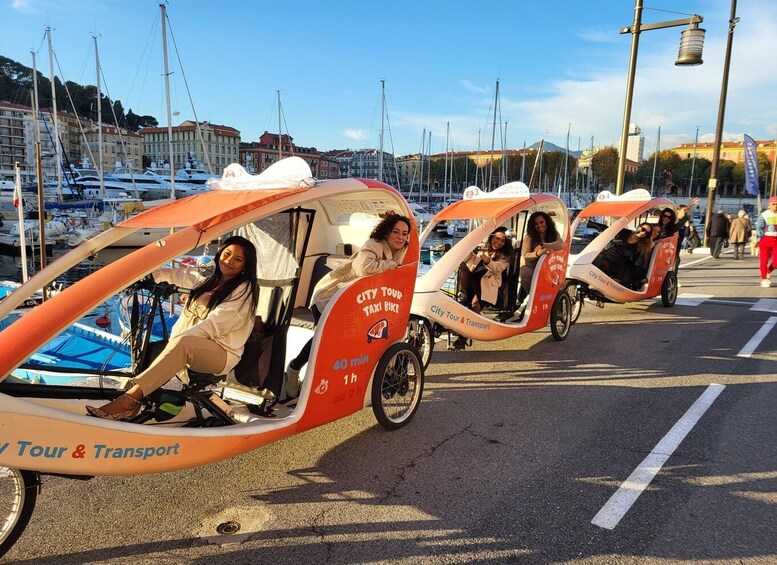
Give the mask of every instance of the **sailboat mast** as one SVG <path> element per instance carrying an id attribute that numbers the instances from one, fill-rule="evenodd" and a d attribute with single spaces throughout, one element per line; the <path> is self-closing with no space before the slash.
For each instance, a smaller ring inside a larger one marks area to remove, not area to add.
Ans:
<path id="1" fill-rule="evenodd" d="M 380 145 L 378 159 L 378 180 L 383 181 L 383 159 L 384 137 L 385 104 L 385 79 L 381 79 L 381 120 L 380 141 Z"/>
<path id="2" fill-rule="evenodd" d="M 534 165 L 529 182 L 528 186 L 531 191 L 537 174 L 538 164 L 541 170 L 541 158 L 542 150 L 544 142 L 544 138 L 542 138 L 539 146 Z M 541 171 L 540 174 L 541 177 Z"/>
<path id="3" fill-rule="evenodd" d="M 689 198 L 692 197 L 693 191 L 694 172 L 695 168 L 695 164 L 697 153 L 698 136 L 699 132 L 699 126 L 697 126 L 694 146 L 694 150 L 692 164 L 689 188 L 689 195 L 688 193 Z"/>
<path id="4" fill-rule="evenodd" d="M 18 203 L 15 202 L 17 209 L 19 226 L 20 246 L 22 273 L 22 282 L 26 283 L 28 279 L 26 248 L 26 233 L 24 221 L 23 200 L 23 196 L 21 182 L 21 174 L 19 161 L 15 162 L 15 195 L 18 195 Z"/>
<path id="5" fill-rule="evenodd" d="M 426 137 L 426 131 L 424 127 L 422 134 L 422 137 L 420 155 L 420 165 L 418 202 L 421 203 L 422 201 L 422 187 L 423 183 L 424 163 L 424 156 Z M 412 185 L 411 187 L 411 198 L 412 196 Z"/>
<path id="6" fill-rule="evenodd" d="M 481 131 L 480 128 L 478 131 L 477 154 L 474 185 L 478 187 L 478 173 L 480 169 L 480 159 L 481 137 Z"/>
<path id="7" fill-rule="evenodd" d="M 522 160 L 521 165 L 520 182 L 524 182 L 525 167 L 526 153 L 526 140 L 524 140 L 522 152 Z"/>
<path id="8" fill-rule="evenodd" d="M 446 147 L 445 160 L 444 177 L 443 194 L 443 198 L 446 199 L 448 194 L 448 170 L 449 148 L 449 133 L 450 131 L 449 122 L 446 122 Z"/>
<path id="9" fill-rule="evenodd" d="M 430 156 L 431 158 L 431 146 L 432 132 L 430 129 L 428 136 L 427 153 L 428 157 L 427 164 L 427 203 L 429 203 L 431 198 L 431 186 L 430 181 L 431 161 Z"/>
<path id="10" fill-rule="evenodd" d="M 657 162 L 659 154 L 660 146 L 660 136 L 661 126 L 659 126 L 658 131 L 654 161 L 651 182 L 651 188 L 650 192 L 651 196 L 653 195 Z"/>
<path id="11" fill-rule="evenodd" d="M 46 31 L 49 53 L 50 73 L 52 100 L 54 139 L 54 149 L 56 158 L 57 180 L 57 197 L 60 202 L 62 199 L 62 160 L 61 149 L 59 141 L 58 122 L 58 114 L 56 97 L 55 80 L 53 60 L 53 51 L 51 37 L 51 27 L 47 27 Z M 45 252 L 42 257 L 45 258 Z"/>
<path id="12" fill-rule="evenodd" d="M 100 72 L 99 55 L 97 41 L 97 37 L 93 35 L 95 50 L 96 84 L 97 121 L 98 133 L 98 150 L 99 160 L 97 168 L 99 177 L 100 193 L 102 198 L 106 197 L 105 189 L 103 163 L 104 163 L 103 146 L 102 113 L 100 78 Z"/>
<path id="13" fill-rule="evenodd" d="M 491 190 L 493 178 L 493 167 L 495 143 L 496 122 L 497 114 L 497 107 L 499 96 L 499 80 L 497 79 L 496 83 L 494 105 L 494 112 L 492 128 L 492 135 L 490 159 L 489 170 L 489 176 L 488 185 L 486 188 L 487 192 Z"/>
<path id="14" fill-rule="evenodd" d="M 166 9 L 164 4 L 160 2 L 162 33 L 163 54 L 166 94 L 167 120 L 169 154 L 170 180 L 171 200 L 175 200 L 174 156 L 173 151 L 172 126 L 172 117 L 170 91 L 168 55 L 167 46 L 166 19 Z"/>
<path id="15" fill-rule="evenodd" d="M 281 109 L 280 90 L 277 90 L 278 119 L 279 125 L 279 135 L 278 154 L 278 158 L 279 162 L 283 157 L 282 156 L 282 118 Z"/>
<path id="16" fill-rule="evenodd" d="M 569 197 L 568 174 L 569 146 L 569 140 L 571 129 L 571 122 L 568 125 L 568 130 L 566 140 L 566 148 L 564 162 L 564 176 L 563 174 L 564 182 L 564 190 L 566 191 L 568 203 L 569 203 Z"/>
<path id="17" fill-rule="evenodd" d="M 43 202 L 43 177 L 41 157 L 41 144 L 40 135 L 39 112 L 39 103 L 37 75 L 36 58 L 35 51 L 31 51 L 33 68 L 33 97 L 32 101 L 33 121 L 33 128 L 35 148 L 37 188 L 40 202 Z"/>
<path id="18" fill-rule="evenodd" d="M 505 120 L 503 141 L 502 148 L 502 152 L 501 169 L 502 173 L 500 179 L 500 184 L 507 184 L 507 169 L 508 161 L 507 140 L 507 136 L 508 122 Z"/>

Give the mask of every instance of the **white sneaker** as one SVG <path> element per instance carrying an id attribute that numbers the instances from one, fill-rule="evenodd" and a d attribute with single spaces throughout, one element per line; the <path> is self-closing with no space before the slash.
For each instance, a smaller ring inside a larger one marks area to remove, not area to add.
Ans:
<path id="1" fill-rule="evenodd" d="M 521 322 L 527 305 L 527 301 L 524 301 L 514 313 L 511 317 L 505 320 L 505 323 L 510 323 Z"/>
<path id="2" fill-rule="evenodd" d="M 771 285 L 771 281 L 768 279 L 762 279 L 761 282 L 760 286 L 766 288 L 770 287 Z"/>
<path id="3" fill-rule="evenodd" d="M 289 365 L 286 370 L 286 391 L 287 397 L 291 398 L 295 398 L 299 395 L 300 385 L 300 370 L 294 369 Z"/>

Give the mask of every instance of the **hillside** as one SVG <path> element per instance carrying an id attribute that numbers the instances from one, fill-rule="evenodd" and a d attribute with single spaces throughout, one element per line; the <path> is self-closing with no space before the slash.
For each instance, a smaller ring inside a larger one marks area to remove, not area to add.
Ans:
<path id="1" fill-rule="evenodd" d="M 32 69 L 4 56 L 0 55 L 0 101 L 30 106 L 33 88 Z M 96 96 L 96 85 L 81 85 L 71 81 L 61 82 L 59 77 L 55 77 L 56 93 L 58 110 L 76 114 L 83 118 L 96 121 L 97 111 L 95 102 Z M 158 125 L 158 121 L 152 116 L 147 115 L 141 116 L 133 113 L 131 109 L 125 112 L 120 99 L 112 102 L 107 97 L 101 96 L 103 123 L 114 124 L 114 111 L 119 126 L 136 132 L 143 127 L 153 127 Z M 51 99 L 51 81 L 38 71 L 38 84 L 39 102 L 41 109 L 50 108 L 52 104 Z"/>

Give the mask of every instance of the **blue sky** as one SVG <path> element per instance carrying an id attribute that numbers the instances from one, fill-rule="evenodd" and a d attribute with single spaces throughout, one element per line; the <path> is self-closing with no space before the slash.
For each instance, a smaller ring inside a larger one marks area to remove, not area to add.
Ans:
<path id="1" fill-rule="evenodd" d="M 490 147 L 495 80 L 500 79 L 502 122 L 507 122 L 507 146 L 520 147 L 543 137 L 563 147 L 571 123 L 571 150 L 583 144 L 617 145 L 620 134 L 631 36 L 617 33 L 633 21 L 634 5 L 631 0 L 553 1 L 516 0 L 371 2 L 362 0 L 307 1 L 169 0 L 168 15 L 198 118 L 238 128 L 243 141 L 255 141 L 264 130 L 277 131 L 276 90 L 280 90 L 286 127 L 299 145 L 321 149 L 378 147 L 380 123 L 380 79 L 385 79 L 391 138 L 386 134 L 385 147 L 399 155 L 419 151 L 423 129 L 433 131 L 432 152 L 444 151 L 446 122 L 450 122 L 450 145 L 455 150 L 476 150 L 479 129 L 482 147 Z M 65 80 L 94 85 L 93 36 L 97 31 L 101 64 L 108 93 L 138 114 L 151 114 L 166 124 L 158 2 L 151 0 L 2 0 L 0 54 L 31 66 L 30 49 L 38 50 L 38 70 L 50 74 L 44 28 L 51 25 L 54 50 Z M 659 125 L 662 149 L 693 140 L 698 125 L 701 141 L 714 140 L 723 68 L 730 0 L 646 0 L 643 24 L 685 18 L 676 11 L 702 14 L 707 32 L 702 66 L 675 67 L 681 28 L 648 31 L 641 35 L 631 122 L 639 124 L 646 136 L 646 156 L 654 150 Z M 758 139 L 777 139 L 777 6 L 774 0 L 747 0 L 738 6 L 724 129 L 724 140 L 739 139 L 744 132 Z M 194 117 L 169 35 L 172 77 L 174 124 Z"/>

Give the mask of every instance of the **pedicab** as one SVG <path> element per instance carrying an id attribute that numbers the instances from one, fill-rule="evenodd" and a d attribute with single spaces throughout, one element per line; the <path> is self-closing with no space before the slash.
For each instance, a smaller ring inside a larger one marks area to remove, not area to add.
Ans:
<path id="1" fill-rule="evenodd" d="M 365 179 L 314 180 L 304 160 L 294 157 L 279 162 L 257 177 L 246 173 L 239 165 L 230 165 L 211 191 L 161 205 L 129 219 L 81 244 L 46 267 L 0 303 L 0 318 L 70 268 L 142 228 L 170 228 L 172 233 L 103 267 L 25 314 L 0 333 L 0 512 L 0 554 L 8 550 L 25 528 L 36 500 L 41 474 L 75 477 L 153 473 L 183 469 L 231 457 L 346 416 L 371 405 L 378 422 L 389 430 L 407 425 L 418 409 L 423 388 L 423 371 L 418 352 L 404 341 L 416 276 L 419 251 L 416 227 L 412 226 L 405 263 L 390 271 L 361 278 L 339 290 L 328 304 L 315 327 L 298 327 L 293 319 L 306 306 L 316 280 L 328 270 L 327 262 L 348 259 L 348 253 L 364 243 L 384 212 L 413 216 L 401 194 L 386 184 Z M 183 255 L 200 253 L 219 239 L 237 233 L 252 240 L 258 250 L 259 305 L 255 316 L 263 322 L 264 339 L 247 343 L 244 358 L 252 352 L 255 360 L 226 378 L 190 372 L 188 385 L 174 380 L 144 399 L 142 411 L 129 422 L 104 420 L 86 415 L 85 404 L 99 405 L 122 394 L 128 380 L 146 366 L 162 342 L 153 340 L 155 316 L 162 313 L 161 303 L 177 289 L 145 279 L 152 270 Z M 137 310 L 127 339 L 133 358 L 129 367 L 83 373 L 81 385 L 36 385 L 14 378 L 11 373 L 51 339 L 110 298 L 121 300 L 121 294 L 145 293 L 154 299 L 150 307 Z M 306 375 L 297 399 L 284 399 L 284 368 L 312 334 L 314 338 Z M 276 402 L 267 401 L 267 389 L 275 392 Z"/>
<path id="2" fill-rule="evenodd" d="M 645 189 L 635 189 L 617 197 L 608 191 L 601 192 L 593 203 L 584 208 L 574 220 L 570 229 L 574 234 L 580 225 L 585 224 L 598 230 L 599 234 L 592 238 L 579 253 L 570 255 L 568 264 L 566 289 L 572 301 L 572 322 L 577 322 L 586 300 L 601 308 L 606 303 L 627 303 L 661 296 L 662 304 L 668 308 L 675 304 L 678 288 L 675 260 L 677 252 L 678 238 L 676 233 L 656 241 L 644 280 L 632 286 L 613 278 L 592 263 L 602 251 L 623 229 L 636 227 L 641 223 L 657 223 L 662 210 L 669 208 L 676 210 L 675 204 L 667 198 L 653 198 Z"/>
<path id="3" fill-rule="evenodd" d="M 419 276 L 415 286 L 407 339 L 420 351 L 424 367 L 428 365 L 437 338 L 444 336 L 449 349 L 462 350 L 474 340 L 496 341 L 544 328 L 550 323 L 551 334 L 558 342 L 567 338 L 571 323 L 571 304 L 568 294 L 563 292 L 567 262 L 571 241 L 567 209 L 561 200 L 550 194 L 531 194 L 525 184 L 513 181 L 490 192 L 484 192 L 473 186 L 466 189 L 462 200 L 452 203 L 437 214 L 421 235 L 422 245 L 439 222 L 468 222 L 468 234 L 456 243 L 426 272 Z M 476 312 L 461 302 L 456 274 L 461 265 L 488 237 L 498 227 L 505 227 L 513 242 L 514 251 L 510 265 L 503 275 L 496 304 Z M 524 315 L 520 317 L 515 316 L 518 303 L 520 249 L 529 216 L 536 211 L 544 211 L 553 219 L 563 244 L 562 249 L 540 257 L 533 275 Z"/>

